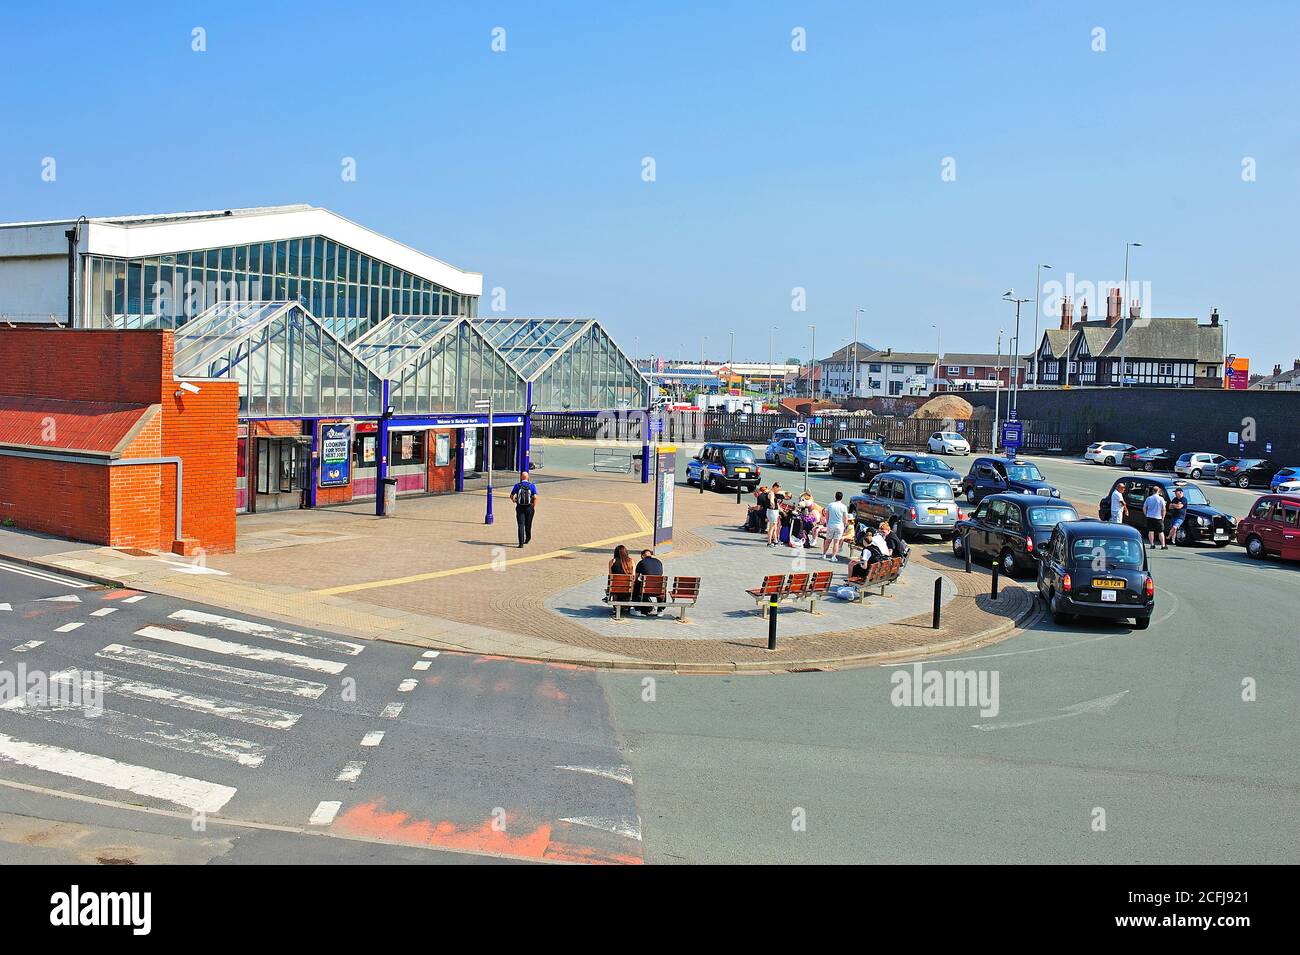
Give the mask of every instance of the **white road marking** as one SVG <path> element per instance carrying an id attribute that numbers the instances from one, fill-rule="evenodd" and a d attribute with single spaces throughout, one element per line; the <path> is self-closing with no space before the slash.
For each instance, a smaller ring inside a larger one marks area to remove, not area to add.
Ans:
<path id="1" fill-rule="evenodd" d="M 257 647 L 155 626 L 147 626 L 135 632 L 136 636 L 152 639 L 200 650 L 262 662 L 277 663 L 330 674 L 340 674 L 346 667 L 345 663 L 307 657 L 282 651 Z"/>
<path id="2" fill-rule="evenodd" d="M 55 628 L 54 632 L 59 633 L 65 633 L 75 631 L 85 624 L 82 622 L 72 622 Z"/>
<path id="3" fill-rule="evenodd" d="M 26 652 L 36 648 L 44 644 L 44 641 L 37 640 L 33 640 L 13 648 L 15 652 Z"/>
<path id="4" fill-rule="evenodd" d="M 112 644 L 97 652 L 96 657 L 130 663 L 165 672 L 208 678 L 215 681 L 249 687 L 258 690 L 286 694 L 309 699 L 318 699 L 327 689 L 327 685 L 295 678 L 174 656 L 145 649 Z"/>
<path id="5" fill-rule="evenodd" d="M 394 719 L 398 717 L 403 708 L 404 704 L 394 702 L 386 705 L 380 716 L 381 718 Z"/>
<path id="6" fill-rule="evenodd" d="M 105 607 L 91 612 L 90 616 L 95 617 L 105 617 L 116 612 L 117 608 L 111 607 Z"/>
<path id="7" fill-rule="evenodd" d="M 365 734 L 360 743 L 361 746 L 370 747 L 378 746 L 385 735 L 383 731 L 370 731 Z"/>
<path id="8" fill-rule="evenodd" d="M 431 662 L 426 660 L 422 660 L 415 663 L 412 668 L 413 670 L 420 671 L 428 670 L 431 666 Z"/>
<path id="9" fill-rule="evenodd" d="M 332 823 L 341 806 L 341 801 L 321 801 L 312 813 L 309 819 L 309 825 L 320 826 L 327 826 Z"/>
<path id="10" fill-rule="evenodd" d="M 122 602 L 128 604 L 133 604 L 145 600 L 148 595 L 144 594 L 140 594 L 125 598 L 124 598 Z"/>
<path id="11" fill-rule="evenodd" d="M 0 760 L 171 803 L 193 811 L 218 813 L 237 792 L 235 788 L 145 767 L 120 762 L 109 758 L 45 744 L 31 743 L 0 734 Z"/>
<path id="12" fill-rule="evenodd" d="M 336 781 L 343 782 L 355 782 L 360 776 L 366 764 L 365 761 L 351 761 L 346 764 L 336 778 Z"/>
<path id="13" fill-rule="evenodd" d="M 421 657 L 428 659 L 432 659 L 436 658 L 440 655 L 440 651 L 431 650 L 423 652 Z"/>
<path id="14" fill-rule="evenodd" d="M 7 603 L 0 603 L 0 611 L 12 612 L 12 608 L 11 604 Z"/>
<path id="15" fill-rule="evenodd" d="M 251 741 L 223 736 L 106 708 L 94 711 L 93 717 L 80 707 L 66 706 L 26 705 L 26 698 L 19 696 L 0 704 L 0 710 L 30 716 L 63 725 L 83 728 L 114 737 L 189 753 L 231 761 L 250 768 L 260 766 L 266 757 L 266 748 Z"/>
<path id="16" fill-rule="evenodd" d="M 45 598 L 41 598 L 41 602 L 81 603 L 81 598 L 76 595 L 64 595 L 61 596 Z"/>
<path id="17" fill-rule="evenodd" d="M 622 835 L 626 837 L 641 841 L 641 829 L 639 817 L 600 817 L 587 816 L 563 818 L 561 821 Z"/>
<path id="18" fill-rule="evenodd" d="M 328 650 L 354 656 L 363 652 L 364 645 L 325 636 L 309 634 L 289 629 L 183 608 L 169 615 L 171 619 L 214 626 L 249 636 L 258 636 L 277 641 L 318 649 Z"/>
<path id="19" fill-rule="evenodd" d="M 24 565 L 17 565 L 7 562 L 0 562 L 0 570 L 17 574 L 44 581 L 49 582 L 76 589 L 85 589 L 93 586 L 92 584 Z"/>
<path id="20" fill-rule="evenodd" d="M 99 674 L 88 680 L 82 677 L 79 671 L 65 670 L 50 677 L 51 682 L 70 684 L 77 680 L 83 685 L 93 685 L 105 692 L 229 719 L 263 727 L 288 730 L 294 726 L 302 714 L 265 706 L 225 700 L 194 693 L 188 693 L 146 682 L 119 678 L 111 675 Z"/>
<path id="21" fill-rule="evenodd" d="M 631 768 L 627 766 L 605 767 L 595 767 L 568 765 L 554 767 L 558 769 L 589 774 L 615 780 L 628 785 L 633 785 L 633 778 Z"/>
<path id="22" fill-rule="evenodd" d="M 404 679 L 399 685 L 398 692 L 410 692 L 418 685 L 418 681 L 415 679 Z"/>
<path id="23" fill-rule="evenodd" d="M 1107 696 L 1062 707 L 1060 712 L 1049 716 L 1020 721 L 985 724 L 972 724 L 972 727 L 982 731 L 988 731 L 1020 727 L 1058 720 L 1085 714 L 1099 715 L 1108 711 L 1122 699 L 1129 691 L 1125 690 Z"/>

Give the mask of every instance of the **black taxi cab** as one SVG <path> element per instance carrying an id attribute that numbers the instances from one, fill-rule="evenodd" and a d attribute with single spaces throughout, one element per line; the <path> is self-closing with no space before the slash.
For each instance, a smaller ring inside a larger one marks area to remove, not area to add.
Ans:
<path id="1" fill-rule="evenodd" d="M 1079 616 L 1107 619 L 1132 619 L 1136 629 L 1147 629 L 1154 609 L 1155 589 L 1142 536 L 1135 527 L 1095 520 L 1082 520 L 1057 524 L 1040 555 L 1037 584 L 1039 596 L 1047 605 L 1057 625 L 1067 623 Z"/>
<path id="2" fill-rule="evenodd" d="M 688 460 L 686 467 L 686 480 L 688 485 L 703 485 L 712 490 L 737 489 L 752 491 L 758 486 L 761 472 L 752 449 L 747 445 L 736 443 L 710 442 L 703 445 L 698 454 Z"/>
<path id="3" fill-rule="evenodd" d="M 1126 485 L 1123 495 L 1127 510 L 1124 522 L 1144 531 L 1148 529 L 1143 509 L 1144 502 L 1153 487 L 1164 498 L 1166 505 L 1165 528 L 1171 531 L 1176 509 L 1167 506 L 1176 498 L 1176 491 L 1181 490 L 1185 514 L 1174 543 L 1180 545 L 1204 542 L 1223 548 L 1236 538 L 1236 521 L 1233 516 L 1214 507 L 1197 484 L 1170 476 L 1143 474 L 1139 476 L 1121 478 L 1115 481 L 1110 492 L 1099 502 L 1098 513 L 1102 520 L 1110 520 L 1110 496 L 1120 484 Z"/>
<path id="4" fill-rule="evenodd" d="M 1073 506 L 1064 501 L 1044 497 L 1035 493 L 999 493 L 986 496 L 971 514 L 958 521 L 952 541 L 953 555 L 963 560 L 968 547 L 972 559 L 985 558 L 998 563 L 1000 572 L 1009 576 L 1031 572 L 1036 566 L 1039 555 L 1059 522 L 1078 520 L 1078 514 Z"/>

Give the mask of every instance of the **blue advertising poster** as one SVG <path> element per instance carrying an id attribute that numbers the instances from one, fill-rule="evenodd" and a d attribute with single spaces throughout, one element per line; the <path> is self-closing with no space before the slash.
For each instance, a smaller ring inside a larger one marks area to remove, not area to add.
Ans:
<path id="1" fill-rule="evenodd" d="M 328 423 L 320 425 L 319 445 L 320 451 L 319 486 L 323 488 L 348 486 L 351 482 L 351 455 L 353 426 L 349 423 Z"/>
<path id="2" fill-rule="evenodd" d="M 665 552 L 671 549 L 674 507 L 676 464 L 676 446 L 660 446 L 657 450 L 655 470 L 655 498 L 653 540 L 654 550 Z"/>
<path id="3" fill-rule="evenodd" d="M 1002 445 L 1008 451 L 1016 451 L 1021 447 L 1023 434 L 1021 423 L 1014 421 L 1003 422 L 1002 429 Z"/>

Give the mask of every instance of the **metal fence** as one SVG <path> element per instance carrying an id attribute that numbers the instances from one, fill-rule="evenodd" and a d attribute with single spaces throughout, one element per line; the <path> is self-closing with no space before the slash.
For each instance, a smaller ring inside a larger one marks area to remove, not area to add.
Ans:
<path id="1" fill-rule="evenodd" d="M 922 450 L 935 430 L 957 430 L 957 423 L 931 419 L 852 416 L 822 416 L 820 425 L 809 422 L 809 436 L 827 447 L 840 438 L 869 438 L 881 440 L 888 449 Z M 668 420 L 664 438 L 686 444 L 708 441 L 726 441 L 765 446 L 777 429 L 794 427 L 802 419 L 792 415 L 746 415 L 717 412 L 699 412 Z M 640 443 L 644 422 L 636 413 L 621 418 L 542 413 L 532 417 L 532 434 L 538 437 L 603 440 L 613 443 Z M 1082 451 L 1094 438 L 1090 431 L 1064 432 L 1049 422 L 1022 421 L 1024 451 Z M 968 421 L 962 423 L 962 432 L 976 452 L 992 449 L 993 423 Z"/>

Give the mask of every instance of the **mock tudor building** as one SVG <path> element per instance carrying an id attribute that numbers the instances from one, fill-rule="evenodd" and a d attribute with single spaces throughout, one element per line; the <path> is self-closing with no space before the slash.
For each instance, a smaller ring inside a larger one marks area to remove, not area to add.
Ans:
<path id="1" fill-rule="evenodd" d="M 1078 322 L 1073 318 L 1073 303 L 1067 299 L 1062 303 L 1060 328 L 1045 331 L 1037 349 L 1038 385 L 1046 388 L 1070 386 L 1103 387 L 1124 384 L 1149 387 L 1223 388 L 1223 330 L 1217 310 L 1212 310 L 1208 324 L 1202 324 L 1194 317 L 1143 317 L 1138 302 L 1130 304 L 1128 317 L 1122 317 L 1123 306 L 1119 289 L 1111 289 L 1107 301 L 1107 312 L 1105 320 L 1089 320 L 1087 302 L 1082 303 Z M 1033 384 L 1033 368 L 1031 364 L 1030 379 Z"/>

